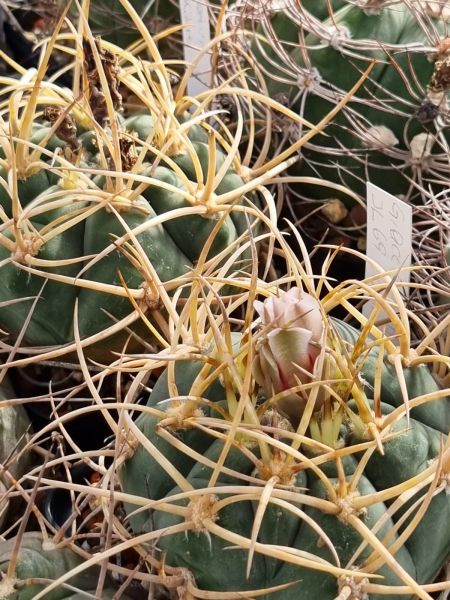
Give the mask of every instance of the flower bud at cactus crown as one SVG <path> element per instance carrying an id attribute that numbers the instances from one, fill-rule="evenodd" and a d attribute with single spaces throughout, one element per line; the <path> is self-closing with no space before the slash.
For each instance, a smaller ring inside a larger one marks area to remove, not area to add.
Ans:
<path id="1" fill-rule="evenodd" d="M 280 297 L 270 297 L 263 302 L 255 301 L 254 306 L 261 319 L 263 329 L 261 338 L 257 344 L 255 358 L 253 364 L 253 375 L 257 384 L 263 388 L 267 398 L 310 381 L 316 360 L 320 352 L 320 345 L 323 329 L 323 319 L 318 301 L 312 296 L 295 287 Z M 283 396 L 277 404 L 278 408 L 296 421 L 303 410 L 306 401 L 305 397 L 295 392 Z"/>

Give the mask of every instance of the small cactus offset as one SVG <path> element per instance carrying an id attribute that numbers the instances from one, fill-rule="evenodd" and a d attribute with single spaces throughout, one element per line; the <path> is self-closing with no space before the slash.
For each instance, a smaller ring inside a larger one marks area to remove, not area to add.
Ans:
<path id="1" fill-rule="evenodd" d="M 274 294 L 265 287 L 260 289 L 266 300 L 253 303 L 258 317 L 243 334 L 230 333 L 226 322 L 201 360 L 174 360 L 160 378 L 136 421 L 123 413 L 128 445 L 124 447 L 120 477 L 131 527 L 139 539 L 156 540 L 166 566 L 188 568 L 194 577 L 188 589 L 194 598 L 226 592 L 232 597 L 333 600 L 337 598 L 370 599 L 430 598 L 431 583 L 450 554 L 450 533 L 446 524 L 450 516 L 448 431 L 450 424 L 450 391 L 430 374 L 429 363 L 447 364 L 445 357 L 417 355 L 409 348 L 406 310 L 402 307 L 398 318 L 383 299 L 381 287 L 372 294 L 389 312 L 397 335 L 389 339 L 354 309 L 350 313 L 361 321 L 360 329 L 328 316 L 329 312 L 366 292 L 355 284 L 329 290 L 321 302 L 305 280 L 302 286 Z"/>
<path id="2" fill-rule="evenodd" d="M 0 599 L 5 600 L 32 600 L 45 589 L 46 585 L 56 582 L 61 577 L 83 563 L 84 559 L 72 549 L 63 545 L 59 546 L 50 539 L 45 540 L 39 532 L 27 532 L 20 540 L 19 550 L 16 554 L 15 546 L 19 543 L 17 539 L 13 538 L 1 544 L 0 549 L 0 570 L 2 574 L 0 581 Z M 43 595 L 48 600 L 60 600 L 64 598 L 68 600 L 95 597 L 96 589 L 100 571 L 97 565 L 88 569 L 83 569 L 81 573 L 75 575 L 66 583 Z M 105 588 L 101 591 L 103 599 L 113 598 L 117 590 Z M 127 595 L 122 595 L 121 598 L 127 599 Z"/>
<path id="3" fill-rule="evenodd" d="M 0 494 L 0 528 L 5 522 L 11 502 L 11 492 L 15 487 L 16 482 L 28 470 L 32 463 L 32 456 L 27 444 L 31 436 L 31 423 L 24 406 L 13 401 L 15 393 L 8 381 L 4 379 L 0 385 Z"/>

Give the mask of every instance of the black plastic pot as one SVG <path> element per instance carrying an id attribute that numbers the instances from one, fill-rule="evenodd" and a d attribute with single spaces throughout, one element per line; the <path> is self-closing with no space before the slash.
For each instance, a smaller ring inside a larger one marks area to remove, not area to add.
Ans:
<path id="1" fill-rule="evenodd" d="M 51 525 L 57 530 L 59 530 L 66 525 L 68 521 L 73 514 L 73 506 L 71 494 L 68 490 L 55 487 L 46 491 L 41 503 L 44 515 Z M 71 479 L 73 483 L 84 484 L 95 472 L 85 464 L 77 464 L 71 468 Z M 66 529 L 65 536 L 71 536 L 71 525 Z M 78 516 L 77 519 L 82 520 L 83 516 Z M 75 497 L 78 495 L 75 492 Z"/>
<path id="2" fill-rule="evenodd" d="M 18 397 L 30 399 L 25 406 L 32 422 L 34 431 L 38 432 L 55 420 L 53 405 L 57 406 L 57 416 L 65 415 L 74 410 L 92 405 L 94 400 L 81 397 L 64 399 L 65 393 L 63 391 L 74 387 L 80 384 L 78 373 L 65 368 L 39 364 L 35 364 L 22 368 L 11 369 L 11 377 Z M 64 427 L 74 442 L 83 451 L 99 449 L 105 445 L 105 441 L 112 433 L 101 412 L 96 410 L 66 421 Z M 103 397 L 113 395 L 113 390 L 107 381 L 102 392 Z M 50 401 L 50 389 L 53 396 L 54 403 Z M 55 426 L 55 432 L 59 428 Z"/>

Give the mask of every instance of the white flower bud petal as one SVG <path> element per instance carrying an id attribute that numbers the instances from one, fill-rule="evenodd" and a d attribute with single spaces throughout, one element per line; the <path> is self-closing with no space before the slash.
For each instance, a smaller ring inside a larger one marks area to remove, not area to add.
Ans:
<path id="1" fill-rule="evenodd" d="M 263 333 L 258 343 L 252 367 L 253 375 L 257 384 L 263 387 L 267 398 L 282 392 L 287 392 L 280 401 L 279 409 L 297 422 L 304 408 L 305 401 L 301 394 L 288 391 L 301 383 L 310 382 L 315 364 L 320 351 L 317 342 L 321 341 L 323 330 L 323 322 L 319 301 L 299 288 L 294 287 L 280 297 L 271 297 L 262 302 L 255 301 L 255 309 L 262 319 Z"/>
<path id="2" fill-rule="evenodd" d="M 272 297 L 267 299 L 264 305 L 263 321 L 264 325 L 275 327 L 278 327 L 278 321 L 282 313 L 278 304 L 279 299 L 275 297 Z"/>
<path id="3" fill-rule="evenodd" d="M 317 356 L 317 349 L 311 346 L 311 331 L 300 328 L 295 328 L 291 329 L 281 329 L 270 332 L 267 339 L 269 349 L 278 367 L 279 375 L 274 387 L 280 390 L 285 390 L 297 385 L 297 381 L 306 382 L 310 379 L 307 373 L 311 374 L 312 367 Z"/>
<path id="4" fill-rule="evenodd" d="M 253 372 L 256 382 L 263 387 L 266 395 L 268 397 L 280 390 L 275 386 L 280 379 L 278 366 L 267 345 L 261 348 L 258 357 L 258 363 Z"/>
<path id="5" fill-rule="evenodd" d="M 261 319 L 263 318 L 264 310 L 264 302 L 256 300 L 255 300 L 253 305 L 255 310 Z"/>

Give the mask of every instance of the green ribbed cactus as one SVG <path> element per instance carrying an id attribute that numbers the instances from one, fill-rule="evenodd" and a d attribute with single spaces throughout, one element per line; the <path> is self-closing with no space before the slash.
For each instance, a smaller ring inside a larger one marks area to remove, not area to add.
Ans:
<path id="1" fill-rule="evenodd" d="M 50 540 L 44 540 L 41 533 L 33 532 L 27 532 L 22 537 L 16 554 L 15 549 L 18 539 L 14 538 L 0 543 L 0 599 L 5 600 L 31 600 L 60 577 L 79 567 L 84 561 L 83 557 L 77 554 L 72 548 L 57 545 Z M 65 583 L 60 585 L 42 596 L 48 600 L 88 598 L 87 594 L 91 594 L 94 598 L 100 572 L 99 567 L 95 566 L 75 574 Z M 106 587 L 101 592 L 101 598 L 112 598 L 117 591 Z M 84 593 L 76 593 L 75 589 L 81 589 Z M 125 593 L 121 598 L 129 598 Z"/>
<path id="2" fill-rule="evenodd" d="M 327 129 L 327 136 L 320 136 L 302 149 L 300 160 L 291 172 L 296 175 L 309 176 L 345 185 L 365 199 L 365 183 L 369 180 L 394 194 L 401 194 L 407 199 L 425 198 L 431 186 L 435 193 L 447 185 L 449 167 L 447 101 L 450 88 L 450 57 L 447 32 L 449 13 L 447 4 L 425 0 L 411 2 L 375 0 L 332 0 L 326 3 L 312 0 L 264 2 L 256 0 L 241 11 L 248 17 L 245 25 L 255 33 L 245 35 L 244 51 L 251 56 L 271 95 L 282 100 L 306 119 L 316 121 L 332 107 L 373 60 L 377 61 L 368 79 L 344 109 Z M 304 185 L 295 187 L 295 196 L 308 199 L 334 197 L 340 193 L 318 186 Z M 299 127 L 284 119 L 278 126 L 280 146 L 299 135 Z M 240 13 L 234 7 L 229 10 L 228 29 L 232 31 Z"/>
<path id="3" fill-rule="evenodd" d="M 94 32 L 101 35 L 103 39 L 110 41 L 122 48 L 137 40 L 136 28 L 119 0 L 108 2 L 104 0 L 91 0 L 89 17 L 91 26 Z M 149 2 L 145 0 L 135 0 L 131 4 L 152 34 L 157 34 L 162 30 L 179 22 L 180 18 L 177 0 L 156 0 Z"/>
<path id="4" fill-rule="evenodd" d="M 449 190 L 445 190 L 442 194 L 429 198 L 425 205 L 416 208 L 413 214 L 412 263 L 418 267 L 411 272 L 411 280 L 414 284 L 408 299 L 408 305 L 411 310 L 420 313 L 430 330 L 440 323 L 442 334 L 442 345 L 438 346 L 443 354 L 447 353 L 446 346 L 447 333 L 445 323 L 448 316 L 448 306 L 450 302 L 450 245 L 449 241 L 450 221 L 450 201 Z M 415 333 L 420 343 L 423 335 L 423 330 L 417 329 Z"/>
<path id="5" fill-rule="evenodd" d="M 84 4 L 87 8 L 89 25 L 94 35 L 100 35 L 103 39 L 113 43 L 118 46 L 124 48 L 131 44 L 140 40 L 140 36 L 133 21 L 130 17 L 123 3 L 119 0 L 113 0 L 109 3 L 105 0 L 90 0 L 88 4 Z M 174 25 L 180 24 L 180 15 L 178 0 L 134 0 L 130 3 L 142 22 L 152 35 L 156 35 Z M 57 0 L 57 7 L 63 11 L 70 3 L 66 0 Z M 69 11 L 72 17 L 77 17 L 77 8 L 71 3 Z M 47 19 L 55 17 L 55 7 L 51 10 L 47 10 Z M 178 46 L 178 54 L 180 47 L 178 39 L 178 45 L 175 41 L 174 49 Z"/>
<path id="6" fill-rule="evenodd" d="M 245 272 L 250 264 L 249 238 L 257 236 L 261 209 L 273 223 L 276 210 L 272 199 L 262 186 L 287 165 L 280 160 L 251 168 L 247 158 L 241 162 L 238 152 L 242 123 L 233 134 L 209 107 L 220 90 L 193 100 L 184 95 L 188 75 L 174 90 L 169 69 L 162 60 L 152 38 L 133 13 L 143 33 L 153 64 L 101 41 L 75 39 L 79 48 L 72 68 L 73 87 L 72 91 L 45 80 L 48 51 L 38 72 L 23 72 L 19 86 L 16 80 L 5 78 L 1 120 L 0 179 L 0 217 L 3 223 L 0 235 L 0 326 L 14 338 L 33 346 L 52 346 L 71 342 L 79 334 L 81 339 L 99 341 L 101 332 L 117 333 L 144 313 L 151 315 L 159 336 L 164 336 L 167 319 L 176 320 L 177 314 L 170 298 L 175 292 L 184 296 L 197 272 L 212 277 L 228 259 L 235 270 Z M 235 91 L 236 98 L 246 99 L 247 90 Z"/>
<path id="7" fill-rule="evenodd" d="M 31 434 L 31 423 L 23 405 L 9 402 L 15 395 L 8 381 L 4 380 L 0 385 L 0 462 L 1 466 L 0 479 L 0 527 L 4 525 L 10 503 L 11 494 L 14 490 L 14 482 L 24 474 L 31 465 L 32 460 L 30 451 L 26 446 Z"/>
<path id="8" fill-rule="evenodd" d="M 349 598 L 379 600 L 430 599 L 427 587 L 450 555 L 449 445 L 450 409 L 449 393 L 432 376 L 423 359 L 405 354 L 406 331 L 397 319 L 398 348 L 375 327 L 360 331 L 323 313 L 335 307 L 344 291 L 331 290 L 322 303 L 294 287 L 289 293 L 254 304 L 260 316 L 251 334 L 218 337 L 203 361 L 176 361 L 156 383 L 145 408 L 135 422 L 127 415 L 128 443 L 120 473 L 122 488 L 129 496 L 127 507 L 130 524 L 136 535 L 147 531 L 148 540 L 155 539 L 164 565 L 189 568 L 194 579 L 189 589 L 193 597 L 225 592 L 266 599 L 297 600 Z M 349 296 L 360 293 L 353 284 Z"/>

